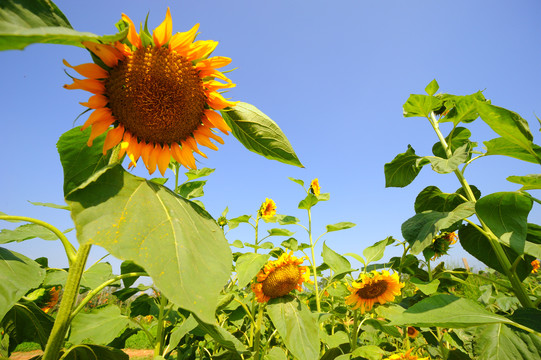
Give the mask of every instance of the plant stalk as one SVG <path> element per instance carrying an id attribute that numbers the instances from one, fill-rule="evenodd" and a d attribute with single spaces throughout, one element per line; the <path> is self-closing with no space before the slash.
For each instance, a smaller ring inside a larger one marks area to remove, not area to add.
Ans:
<path id="1" fill-rule="evenodd" d="M 312 262 L 311 260 L 313 274 L 314 278 L 314 283 L 316 299 L 316 307 L 318 312 L 321 312 L 321 303 L 319 295 L 318 281 L 317 277 L 317 273 L 315 257 L 315 245 L 313 241 L 312 232 L 311 210 L 309 208 L 308 211 L 308 232 L 310 243 Z"/>
<path id="2" fill-rule="evenodd" d="M 254 351 L 255 351 L 254 360 L 260 360 L 260 345 L 261 327 L 264 311 L 265 305 L 261 304 L 259 307 L 258 317 L 257 318 L 255 330 Z"/>
<path id="3" fill-rule="evenodd" d="M 167 300 L 163 294 L 160 294 L 160 302 L 158 320 L 158 324 L 156 336 L 156 341 L 154 349 L 154 357 L 161 356 L 163 353 L 165 339 L 164 326 L 165 322 L 164 315 L 164 309 L 167 304 Z"/>

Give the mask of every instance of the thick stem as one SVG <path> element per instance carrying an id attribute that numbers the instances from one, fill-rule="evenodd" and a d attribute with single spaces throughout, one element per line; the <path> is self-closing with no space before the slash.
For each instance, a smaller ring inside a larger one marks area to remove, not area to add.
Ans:
<path id="1" fill-rule="evenodd" d="M 164 315 L 164 309 L 167 304 L 167 300 L 163 294 L 160 294 L 160 303 L 158 319 L 158 324 L 156 336 L 156 343 L 154 349 L 154 357 L 161 356 L 163 352 L 165 339 L 164 326 L 165 322 Z"/>
<path id="2" fill-rule="evenodd" d="M 354 310 L 354 316 L 353 329 L 353 333 L 351 337 L 351 345 L 350 343 L 351 348 L 351 352 L 352 352 L 357 348 L 358 338 L 358 326 L 359 318 L 358 309 Z"/>
<path id="3" fill-rule="evenodd" d="M 84 271 L 85 267 L 91 247 L 91 245 L 81 245 L 76 255 L 75 260 L 69 270 L 68 276 L 62 297 L 62 301 L 44 352 L 42 360 L 58 360 L 59 353 L 63 345 L 66 334 L 70 324 L 72 310 L 76 300 L 78 293 L 81 278 Z"/>
<path id="4" fill-rule="evenodd" d="M 308 220 L 309 224 L 308 228 L 308 232 L 310 243 L 312 262 L 311 260 L 313 274 L 314 278 L 314 283 L 316 299 L 316 307 L 318 312 L 321 312 L 321 304 L 319 294 L 316 263 L 315 258 L 315 245 L 313 241 L 312 234 L 311 215 L 311 211 L 312 210 L 308 209 Z"/>
<path id="5" fill-rule="evenodd" d="M 255 352 L 254 360 L 259 360 L 260 358 L 260 345 L 261 327 L 264 311 L 265 306 L 262 303 L 259 307 L 258 317 L 257 318 L 255 330 L 254 350 Z"/>

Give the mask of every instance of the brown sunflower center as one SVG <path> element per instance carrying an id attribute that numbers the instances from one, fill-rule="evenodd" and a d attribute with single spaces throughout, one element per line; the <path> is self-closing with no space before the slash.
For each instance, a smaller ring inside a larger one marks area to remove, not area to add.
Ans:
<path id="1" fill-rule="evenodd" d="M 262 283 L 262 289 L 263 293 L 271 298 L 281 297 L 287 294 L 296 287 L 301 276 L 298 266 L 292 264 L 288 264 L 274 270 Z"/>
<path id="2" fill-rule="evenodd" d="M 188 60 L 174 52 L 170 52 L 167 48 L 149 47 L 137 50 L 110 71 L 110 76 L 106 83 L 106 88 L 112 113 L 121 125 L 140 140 L 160 144 L 170 144 L 186 138 L 200 125 L 204 112 L 206 101 L 202 81 L 192 63 Z"/>
<path id="3" fill-rule="evenodd" d="M 374 282 L 358 290 L 357 293 L 362 299 L 373 299 L 385 293 L 388 287 L 388 283 L 384 280 L 381 280 Z"/>

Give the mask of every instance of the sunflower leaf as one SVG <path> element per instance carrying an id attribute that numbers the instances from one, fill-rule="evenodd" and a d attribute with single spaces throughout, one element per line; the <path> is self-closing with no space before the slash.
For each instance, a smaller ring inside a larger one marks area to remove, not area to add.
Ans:
<path id="1" fill-rule="evenodd" d="M 299 160 L 286 136 L 275 122 L 255 107 L 247 103 L 239 102 L 232 108 L 221 111 L 222 116 L 231 129 L 234 136 L 249 150 L 270 159 L 275 160 L 291 165 L 300 167 L 304 167 Z"/>

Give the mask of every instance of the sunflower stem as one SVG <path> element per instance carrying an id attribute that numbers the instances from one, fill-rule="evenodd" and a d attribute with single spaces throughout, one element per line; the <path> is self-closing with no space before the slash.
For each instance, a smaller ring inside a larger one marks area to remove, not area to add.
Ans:
<path id="1" fill-rule="evenodd" d="M 259 360 L 260 358 L 260 344 L 261 326 L 265 307 L 264 303 L 259 305 L 259 310 L 255 328 L 255 337 L 253 350 L 255 351 L 254 360 Z"/>
<path id="2" fill-rule="evenodd" d="M 312 262 L 311 260 L 313 274 L 314 278 L 314 283 L 316 299 L 316 307 L 318 312 L 321 312 L 321 301 L 320 303 L 318 284 L 316 267 L 315 256 L 315 245 L 313 241 L 312 234 L 312 230 L 311 211 L 312 210 L 308 209 L 308 232 L 310 243 Z"/>
<path id="3" fill-rule="evenodd" d="M 63 345 L 70 323 L 72 310 L 77 298 L 81 278 L 84 271 L 85 267 L 91 247 L 90 243 L 80 246 L 78 250 L 74 261 L 69 270 L 68 275 L 58 313 L 56 318 L 43 355 L 43 360 L 58 360 L 60 351 Z"/>
<path id="4" fill-rule="evenodd" d="M 359 314 L 358 309 L 355 309 L 354 312 L 353 332 L 353 333 L 351 337 L 351 345 L 350 343 L 351 348 L 351 352 L 352 352 L 357 348 L 358 338 L 358 330 Z"/>
<path id="5" fill-rule="evenodd" d="M 163 352 L 164 346 L 165 337 L 164 326 L 165 322 L 164 315 L 164 309 L 167 304 L 167 300 L 163 294 L 160 294 L 160 302 L 158 320 L 158 324 L 156 336 L 156 341 L 154 349 L 154 357 L 161 356 Z"/>

